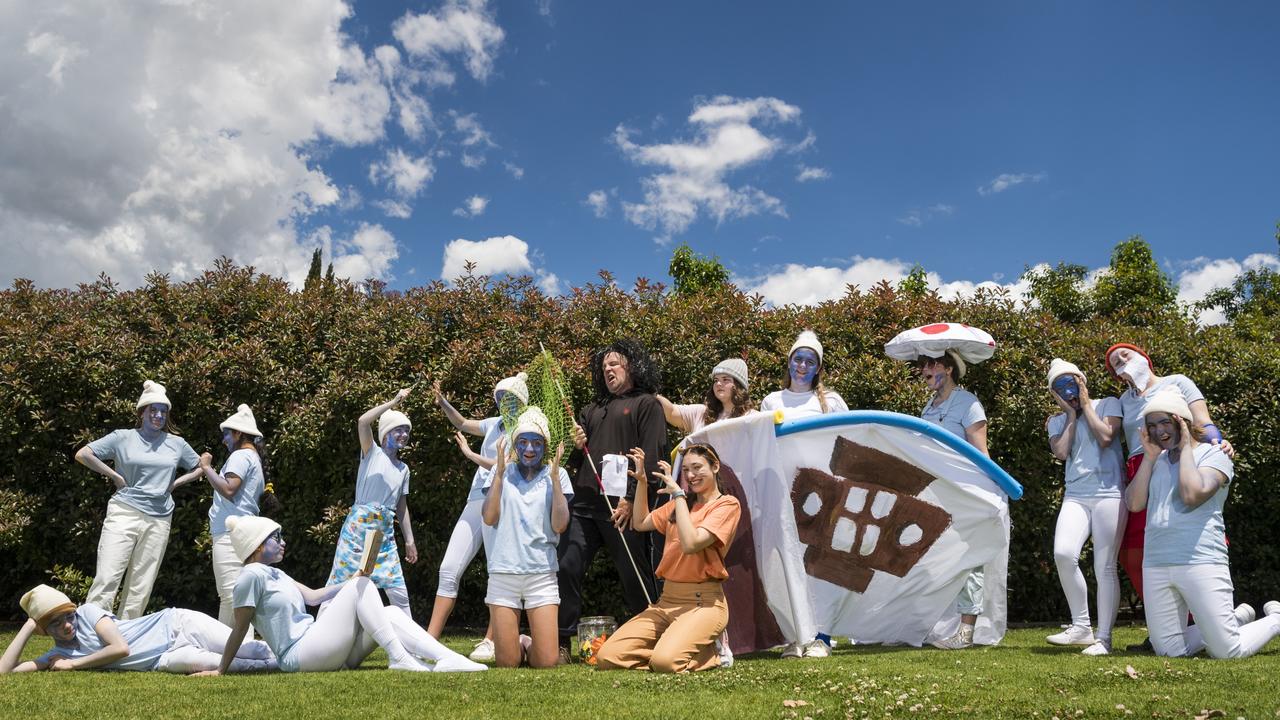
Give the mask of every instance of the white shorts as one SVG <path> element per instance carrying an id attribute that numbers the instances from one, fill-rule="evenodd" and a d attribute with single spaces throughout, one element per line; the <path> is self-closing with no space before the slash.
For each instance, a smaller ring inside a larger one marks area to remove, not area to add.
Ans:
<path id="1" fill-rule="evenodd" d="M 561 602 L 558 590 L 557 574 L 552 572 L 533 574 L 515 574 L 497 573 L 489 575 L 485 604 L 516 609 L 531 609 L 548 605 L 557 605 Z"/>

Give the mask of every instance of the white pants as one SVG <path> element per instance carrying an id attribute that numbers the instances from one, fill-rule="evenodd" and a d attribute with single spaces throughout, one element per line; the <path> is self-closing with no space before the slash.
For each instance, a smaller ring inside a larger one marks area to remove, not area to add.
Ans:
<path id="1" fill-rule="evenodd" d="M 437 596 L 457 599 L 460 578 L 483 544 L 487 557 L 492 537 L 493 529 L 483 523 L 481 515 L 484 499 L 471 500 L 466 504 L 453 529 L 439 569 Z"/>
<path id="2" fill-rule="evenodd" d="M 1057 520 L 1054 541 L 1054 556 L 1060 581 L 1070 609 L 1073 625 L 1086 628 L 1091 627 L 1086 580 L 1079 566 L 1080 553 L 1087 539 L 1092 535 L 1094 572 L 1097 585 L 1098 638 L 1110 640 L 1119 605 L 1119 583 L 1117 569 L 1117 557 L 1127 518 L 1127 511 L 1121 498 L 1068 497 L 1064 498 Z"/>
<path id="3" fill-rule="evenodd" d="M 358 667 L 376 646 L 384 647 L 393 665 L 411 660 L 409 654 L 437 663 L 445 659 L 465 660 L 432 637 L 400 610 L 382 604 L 377 587 L 366 577 L 358 577 L 347 582 L 300 639 L 280 659 L 281 670 L 290 671 L 329 671 Z"/>
<path id="4" fill-rule="evenodd" d="M 169 610 L 171 632 L 169 649 L 160 656 L 154 670 L 182 674 L 218 669 L 231 629 L 203 613 L 181 609 Z M 262 641 L 248 640 L 243 642 L 229 668 L 230 672 L 244 672 L 277 669 L 276 661 L 268 646 Z"/>
<path id="5" fill-rule="evenodd" d="M 119 620 L 135 619 L 144 615 L 169 538 L 172 516 L 160 517 L 149 515 L 113 497 L 109 503 L 98 546 L 96 573 L 85 601 L 115 613 Z M 117 613 L 114 607 L 118 591 L 120 596 L 120 605 Z"/>
<path id="6" fill-rule="evenodd" d="M 1233 587 L 1228 564 L 1198 564 L 1177 566 L 1143 566 L 1144 600 L 1147 623 L 1153 647 L 1158 655 L 1179 657 L 1192 655 L 1205 648 L 1214 659 L 1250 657 L 1280 634 L 1280 615 L 1267 616 L 1241 627 L 1234 614 Z M 1196 624 L 1189 627 L 1187 623 L 1188 612 L 1194 615 Z"/>
<path id="7" fill-rule="evenodd" d="M 984 595 L 985 575 L 983 567 L 976 567 L 971 570 L 965 579 L 965 583 L 958 594 L 955 607 L 957 612 L 962 615 L 981 615 L 984 602 Z"/>
<path id="8" fill-rule="evenodd" d="M 212 564 L 216 587 L 220 602 L 218 620 L 229 627 L 234 626 L 233 590 L 243 565 L 237 556 L 228 533 L 222 533 L 212 537 Z M 247 637 L 253 637 L 251 629 Z"/>

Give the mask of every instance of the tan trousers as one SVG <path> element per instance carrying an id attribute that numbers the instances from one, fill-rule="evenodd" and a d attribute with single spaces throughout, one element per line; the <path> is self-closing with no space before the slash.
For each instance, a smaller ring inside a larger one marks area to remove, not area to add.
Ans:
<path id="1" fill-rule="evenodd" d="M 120 595 L 120 604 L 117 618 L 122 621 L 141 617 L 145 612 L 159 568 L 164 556 L 170 532 L 172 516 L 155 517 L 142 512 L 117 499 L 112 499 L 109 504 L 99 541 L 96 574 L 85 601 L 113 612 L 117 591 Z"/>
<path id="2" fill-rule="evenodd" d="M 597 669 L 650 669 L 656 672 L 684 672 L 718 668 L 720 661 L 714 642 L 727 627 L 728 608 L 720 582 L 686 583 L 667 581 L 659 601 L 628 621 L 597 652 Z"/>
<path id="3" fill-rule="evenodd" d="M 218 621 L 229 627 L 234 627 L 233 591 L 243 565 L 236 554 L 228 532 L 213 536 L 211 549 L 213 570 L 219 601 Z M 251 628 L 248 637 L 253 637 Z"/>

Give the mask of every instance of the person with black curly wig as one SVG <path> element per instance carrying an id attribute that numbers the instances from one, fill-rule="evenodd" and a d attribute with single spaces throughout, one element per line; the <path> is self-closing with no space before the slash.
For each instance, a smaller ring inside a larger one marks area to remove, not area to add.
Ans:
<path id="1" fill-rule="evenodd" d="M 661 558 L 661 544 L 654 542 L 649 532 L 640 533 L 630 528 L 635 478 L 629 478 L 626 453 L 637 446 L 645 451 L 647 478 L 657 478 L 657 460 L 667 456 L 666 425 L 663 409 L 654 394 L 660 390 L 661 374 L 643 346 L 633 340 L 621 339 L 594 353 L 591 367 L 595 399 L 580 411 L 572 435 L 578 451 L 568 464 L 576 469 L 569 527 L 560 537 L 558 582 L 561 600 L 559 616 L 561 646 L 567 648 L 569 637 L 576 633 L 583 606 L 582 587 L 585 574 L 597 551 L 603 546 L 609 550 L 620 578 L 627 610 L 633 615 L 644 610 L 657 593 L 654 569 Z M 601 479 L 610 487 L 615 479 L 626 484 L 625 495 L 604 497 L 601 488 Z M 657 497 L 656 483 L 647 497 Z"/>

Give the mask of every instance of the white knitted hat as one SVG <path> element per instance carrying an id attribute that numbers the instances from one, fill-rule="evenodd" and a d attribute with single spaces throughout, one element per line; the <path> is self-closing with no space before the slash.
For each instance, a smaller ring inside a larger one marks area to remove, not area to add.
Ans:
<path id="1" fill-rule="evenodd" d="M 271 519 L 250 515 L 228 517 L 226 521 L 226 526 L 230 534 L 234 552 L 241 562 L 245 562 L 265 541 L 271 534 L 281 529 L 280 525 Z"/>
<path id="2" fill-rule="evenodd" d="M 1066 361 L 1060 358 L 1054 358 L 1051 363 L 1048 373 L 1048 382 L 1051 387 L 1053 383 L 1060 376 L 1069 374 L 1084 377 L 1083 372 L 1074 364 Z"/>
<path id="3" fill-rule="evenodd" d="M 1162 412 L 1172 415 L 1177 415 L 1189 422 L 1194 420 L 1188 404 L 1180 391 L 1173 389 L 1168 389 L 1156 393 L 1148 400 L 1146 405 L 1140 414 L 1144 417 L 1154 412 Z"/>
<path id="4" fill-rule="evenodd" d="M 513 376 L 506 378 L 498 382 L 494 390 L 495 400 L 499 392 L 510 392 L 520 399 L 522 404 L 527 404 L 529 400 L 529 392 L 527 386 L 527 374 L 522 371 Z"/>
<path id="5" fill-rule="evenodd" d="M 711 372 L 711 376 L 714 380 L 715 375 L 728 375 L 742 385 L 744 389 L 749 388 L 748 369 L 744 360 L 737 358 L 730 358 L 721 361 Z"/>
<path id="6" fill-rule="evenodd" d="M 76 604 L 66 595 L 60 591 L 42 583 L 21 596 L 20 605 L 25 613 L 36 622 L 36 631 L 41 634 L 46 634 L 45 627 L 56 615 L 76 609 Z"/>
<path id="7" fill-rule="evenodd" d="M 262 434 L 257 427 L 255 418 L 249 405 L 245 404 L 240 404 L 237 409 L 237 412 L 220 424 L 220 429 L 227 429 L 236 430 L 250 435 L 261 436 Z"/>
<path id="8" fill-rule="evenodd" d="M 811 330 L 806 329 L 797 336 L 787 355 L 788 359 L 798 348 L 808 348 L 814 350 L 818 356 L 819 363 L 821 363 L 823 358 L 823 348 L 815 333 Z"/>
<path id="9" fill-rule="evenodd" d="M 541 435 L 545 440 L 549 440 L 549 423 L 548 419 L 542 410 L 536 406 L 530 406 L 519 415 L 513 435 L 515 437 L 525 433 L 535 433 Z"/>
<path id="10" fill-rule="evenodd" d="M 137 402 L 135 409 L 139 410 L 152 404 L 162 404 L 168 407 L 173 407 L 166 394 L 166 390 L 165 386 L 151 380 L 145 380 L 143 386 L 143 390 L 142 394 Z"/>
<path id="11" fill-rule="evenodd" d="M 384 440 L 386 434 L 396 427 L 405 426 L 411 429 L 412 425 L 407 415 L 399 411 L 393 410 L 387 410 L 379 417 L 378 432 L 378 440 L 380 445 Z"/>

